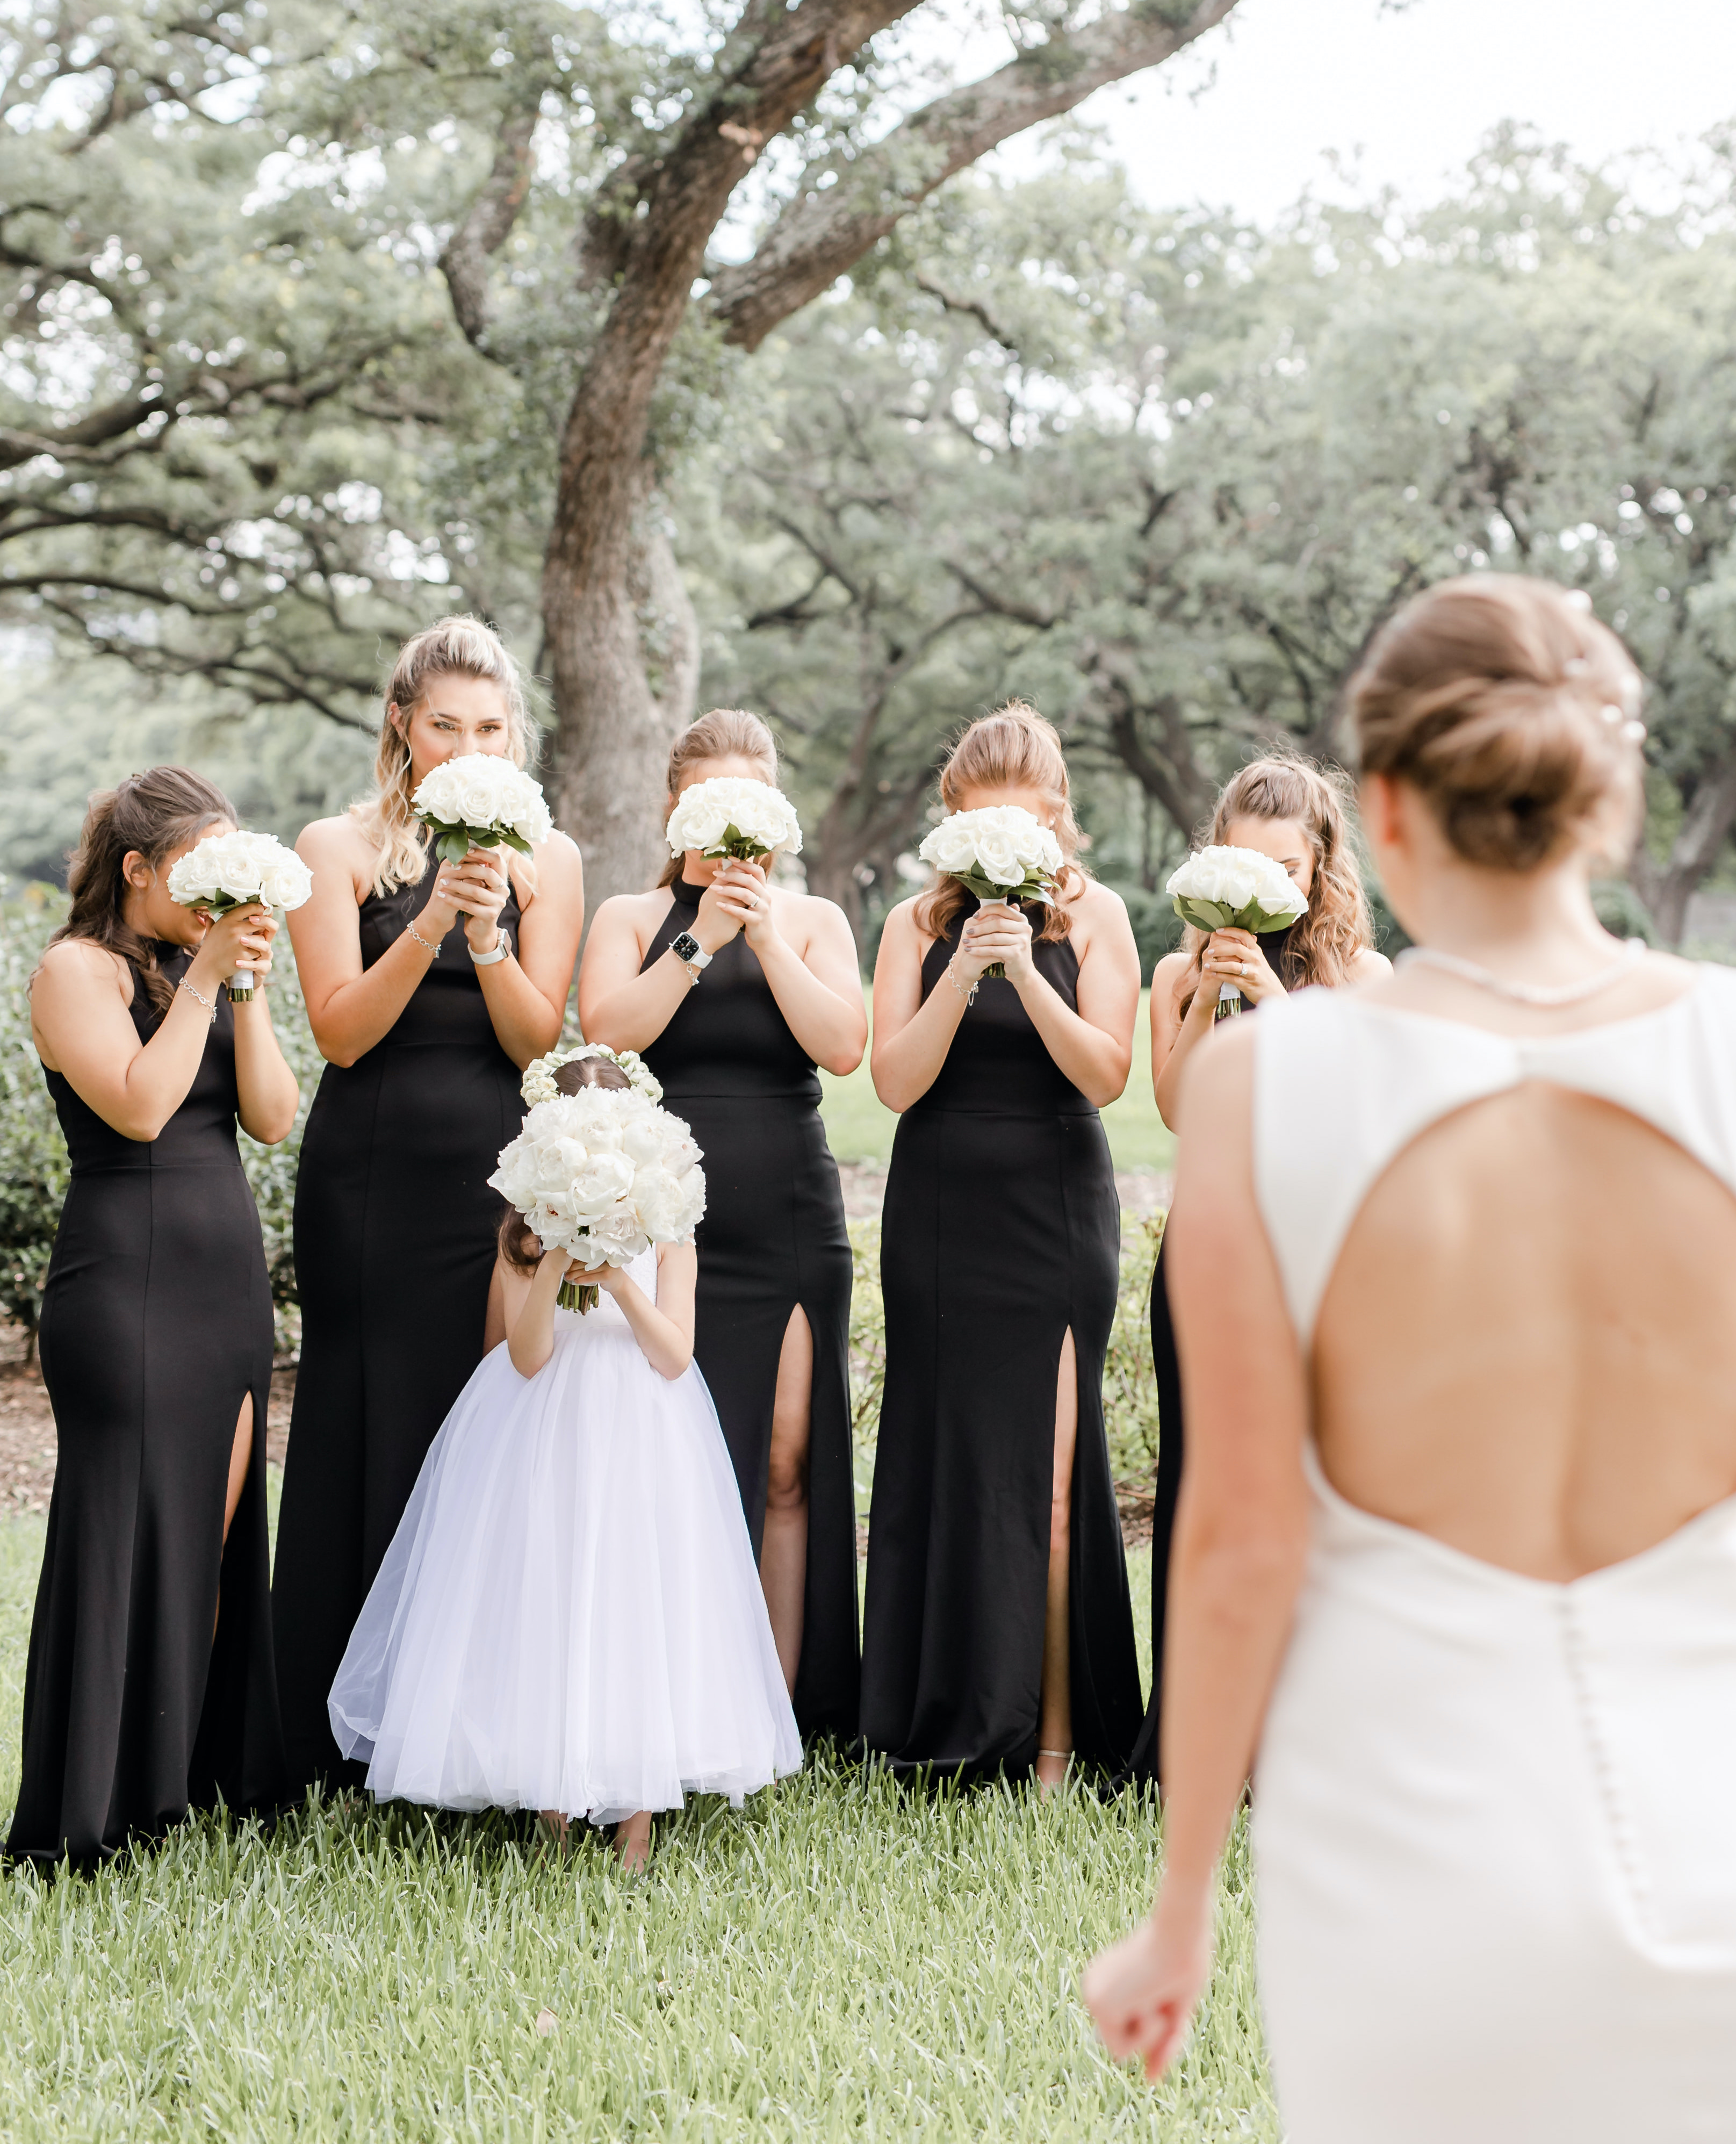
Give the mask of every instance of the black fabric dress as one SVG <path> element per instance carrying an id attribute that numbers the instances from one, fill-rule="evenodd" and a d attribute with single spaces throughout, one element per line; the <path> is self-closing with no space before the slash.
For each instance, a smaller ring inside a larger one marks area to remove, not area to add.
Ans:
<path id="1" fill-rule="evenodd" d="M 1074 1740 L 1082 1761 L 1113 1769 L 1124 1764 L 1140 1724 L 1139 1682 L 1123 1550 L 1104 1429 L 1101 1381 L 1117 1297 L 1120 1214 L 1107 1139 L 1097 1111 L 1058 1069 L 1009 980 L 986 978 L 960 1023 L 940 1076 L 900 1121 L 886 1189 L 881 1237 L 887 1365 L 870 1518 L 863 1667 L 863 1742 L 895 1766 L 972 1774 L 1029 1769 L 1036 1754 L 1045 1619 L 1057 1378 L 1064 1337 L 1071 1328 L 1077 1359 L 1079 1415 L 1071 1504 L 1069 1658 Z M 1034 945 L 1036 966 L 1070 1007 L 1076 1005 L 1078 957 L 1066 940 Z M 923 995 L 942 987 L 956 936 L 932 945 L 922 965 Z"/>
<path id="2" fill-rule="evenodd" d="M 59 1072 L 44 1071 L 71 1157 L 71 1178 L 45 1288 L 40 1332 L 41 1367 L 56 1417 L 58 1459 L 28 1654 L 23 1710 L 22 1780 L 7 1852 L 88 1866 L 136 1839 L 157 1837 L 194 1806 L 268 1807 L 283 1793 L 283 1761 L 270 1616 L 265 1435 L 273 1342 L 272 1309 L 258 1213 L 238 1156 L 233 1010 L 224 995 L 189 1094 L 153 1143 L 128 1139 L 88 1108 Z M 255 1428 L 251 1463 L 226 1546 L 222 1521 L 237 1416 L 250 1392 Z M 136 969 L 131 1015 L 142 1041 L 160 1025 Z M 178 983 L 192 958 L 186 948 L 156 946 L 161 973 Z"/>
<path id="3" fill-rule="evenodd" d="M 839 1177 L 819 1113 L 820 1084 L 815 1065 L 795 1039 L 744 935 L 722 946 L 642 1058 L 664 1089 L 664 1105 L 689 1124 L 703 1154 L 707 1211 L 698 1229 L 694 1354 L 716 1403 L 757 1558 L 763 1535 L 776 1370 L 793 1307 L 804 1308 L 813 1340 L 803 1645 L 792 1703 L 801 1733 L 852 1740 L 856 1731 L 859 1668 L 856 1539 L 848 1372 L 851 1261 Z M 647 950 L 642 972 L 694 922 L 702 890 L 677 879 L 672 906 Z"/>
<path id="4" fill-rule="evenodd" d="M 436 1432 L 483 1354 L 487 1302 L 503 1204 L 485 1181 L 523 1120 L 519 1072 L 498 1042 L 459 921 L 390 1031 L 351 1067 L 326 1066 L 305 1132 L 295 1205 L 295 1258 L 303 1314 L 301 1350 L 280 1510 L 273 1601 L 285 1739 L 293 1787 L 361 1782 L 366 1766 L 341 1759 L 330 1730 L 326 1699 L 350 1635 Z M 359 915 L 364 969 L 381 958 L 431 898 L 438 874 L 429 869 L 419 884 L 365 900 Z M 511 895 L 499 917 L 516 945 L 518 910 Z"/>
<path id="5" fill-rule="evenodd" d="M 1153 1273 L 1149 1313 L 1159 1423 L 1159 1448 L 1155 1476 L 1151 1571 L 1153 1681 L 1144 1720 L 1128 1767 L 1128 1775 L 1138 1782 L 1155 1784 L 1161 1779 L 1159 1737 L 1168 1571 L 1184 1455 L 1184 1437 L 1179 1363 L 1168 1292 L 1164 1243 L 1161 1243 Z M 1267 960 L 1288 991 L 1297 987 L 1300 980 L 1293 946 L 1296 924 L 1262 939 Z M 1244 1015 L 1257 1008 L 1244 1005 Z"/>

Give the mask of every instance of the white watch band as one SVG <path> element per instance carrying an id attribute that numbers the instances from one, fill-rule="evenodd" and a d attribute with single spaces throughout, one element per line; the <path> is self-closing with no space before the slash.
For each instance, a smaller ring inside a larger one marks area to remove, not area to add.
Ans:
<path id="1" fill-rule="evenodd" d="M 479 954 L 471 949 L 469 956 L 474 965 L 482 966 L 494 965 L 507 957 L 511 950 L 510 936 L 503 926 L 498 928 L 495 946 L 487 953 Z"/>
<path id="2" fill-rule="evenodd" d="M 684 964 L 697 970 L 702 970 L 712 964 L 714 955 L 702 949 L 692 956 Z"/>

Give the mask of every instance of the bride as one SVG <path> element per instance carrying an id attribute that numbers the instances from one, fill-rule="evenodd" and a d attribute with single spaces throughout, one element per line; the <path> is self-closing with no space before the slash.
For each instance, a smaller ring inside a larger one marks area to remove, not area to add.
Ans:
<path id="1" fill-rule="evenodd" d="M 1736 2114 L 1736 974 L 1616 945 L 1597 925 L 1587 891 L 1593 860 L 1631 841 L 1640 804 L 1639 682 L 1619 644 L 1572 597 L 1544 583 L 1484 575 L 1436 587 L 1388 625 L 1352 686 L 1369 846 L 1393 908 L 1417 944 L 1394 978 L 1357 992 L 1304 991 L 1226 1036 L 1191 1070 L 1172 1253 L 1189 1435 L 1173 1576 L 1165 1704 L 1167 1872 L 1152 1919 L 1089 1968 L 1084 1993 L 1110 2049 L 1158 2074 L 1176 2053 L 1210 1968 L 1214 1865 L 1252 1763 L 1262 2003 L 1288 2144 L 1627 2144 L 1728 2137 Z"/>

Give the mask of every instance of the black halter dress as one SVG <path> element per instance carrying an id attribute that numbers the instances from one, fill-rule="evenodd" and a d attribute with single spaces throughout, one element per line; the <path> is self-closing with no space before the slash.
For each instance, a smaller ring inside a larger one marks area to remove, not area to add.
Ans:
<path id="1" fill-rule="evenodd" d="M 1161 1778 L 1159 1736 L 1168 1571 L 1184 1455 L 1182 1392 L 1178 1352 L 1168 1298 L 1163 1246 L 1161 1243 L 1153 1278 L 1149 1314 L 1159 1422 L 1159 1447 L 1154 1486 L 1151 1576 L 1153 1680 L 1146 1715 L 1128 1768 L 1130 1777 L 1141 1782 L 1157 1783 Z M 1267 936 L 1262 940 L 1268 963 L 1288 990 L 1298 987 L 1299 974 L 1293 944 L 1296 924 Z M 1244 1005 L 1244 1015 L 1257 1009 Z"/>
<path id="2" fill-rule="evenodd" d="M 353 1626 L 437 1431 L 482 1356 L 488 1297 L 503 1204 L 485 1181 L 523 1120 L 519 1072 L 497 1040 L 459 921 L 390 1030 L 350 1067 L 327 1065 L 304 1134 L 295 1210 L 295 1259 L 303 1313 L 301 1350 L 280 1519 L 273 1599 L 285 1740 L 294 1786 L 363 1780 L 366 1767 L 342 1759 L 330 1730 L 326 1698 Z M 421 881 L 363 901 L 359 922 L 364 969 L 380 959 L 430 900 L 438 874 L 429 870 Z M 500 919 L 516 945 L 519 909 L 510 894 Z"/>
<path id="3" fill-rule="evenodd" d="M 1113 1769 L 1124 1764 L 1140 1723 L 1139 1685 L 1124 1556 L 1104 1429 L 1101 1381 L 1117 1296 L 1120 1214 L 1107 1139 L 1097 1110 L 1059 1070 L 1009 980 L 986 978 L 961 1020 L 940 1075 L 899 1124 L 885 1199 L 881 1256 L 887 1365 L 870 1518 L 863 1666 L 863 1741 L 895 1767 L 975 1774 L 1029 1769 L 1036 1754 L 1046 1606 L 1057 1381 L 1064 1336 L 1072 1330 L 1077 1362 L 1078 1427 L 1071 1500 L 1069 1660 L 1074 1744 L 1083 1762 Z M 1036 966 L 1069 1006 L 1076 1006 L 1078 955 L 1064 940 L 1034 945 Z M 942 987 L 956 933 L 932 945 L 922 965 L 923 995 Z"/>
<path id="4" fill-rule="evenodd" d="M 224 994 L 189 1094 L 153 1142 L 131 1140 L 107 1124 L 56 1070 L 44 1074 L 70 1153 L 71 1178 L 45 1288 L 40 1333 L 42 1368 L 56 1417 L 58 1459 L 28 1653 L 23 1709 L 22 1781 L 7 1852 L 88 1866 L 136 1839 L 157 1836 L 193 1807 L 270 1805 L 284 1790 L 270 1610 L 264 1434 L 274 1341 L 271 1302 L 257 1211 L 237 1153 L 233 1010 Z M 237 1417 L 250 1392 L 255 1429 L 251 1462 L 225 1546 L 222 1523 Z M 143 1042 L 161 1024 L 136 968 L 131 1016 Z M 177 984 L 192 957 L 185 948 L 156 945 L 159 971 Z"/>
<path id="5" fill-rule="evenodd" d="M 794 1306 L 804 1308 L 813 1342 L 803 1645 L 792 1703 L 801 1732 L 852 1739 L 856 1732 L 859 1665 L 856 1538 L 848 1375 L 851 1260 L 838 1174 L 820 1116 L 818 1072 L 794 1037 L 743 935 L 722 947 L 643 1058 L 664 1089 L 664 1105 L 689 1124 L 703 1154 L 707 1210 L 697 1232 L 695 1355 L 714 1400 L 734 1467 L 756 1558 L 763 1533 L 776 1372 L 785 1333 Z M 646 951 L 642 971 L 694 923 L 702 889 L 677 880 L 671 908 Z"/>

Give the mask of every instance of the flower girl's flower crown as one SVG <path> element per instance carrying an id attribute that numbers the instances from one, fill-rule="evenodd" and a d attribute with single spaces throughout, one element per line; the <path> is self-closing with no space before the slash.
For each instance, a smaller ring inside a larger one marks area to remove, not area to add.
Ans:
<path id="1" fill-rule="evenodd" d="M 603 1045 L 584 1044 L 564 1050 L 558 1049 L 533 1061 L 525 1070 L 521 1080 L 521 1097 L 527 1109 L 554 1099 L 559 1091 L 553 1077 L 558 1070 L 568 1063 L 590 1059 L 603 1060 L 617 1066 L 627 1077 L 630 1087 L 654 1105 L 662 1103 L 663 1089 L 635 1050 L 616 1051 Z"/>

